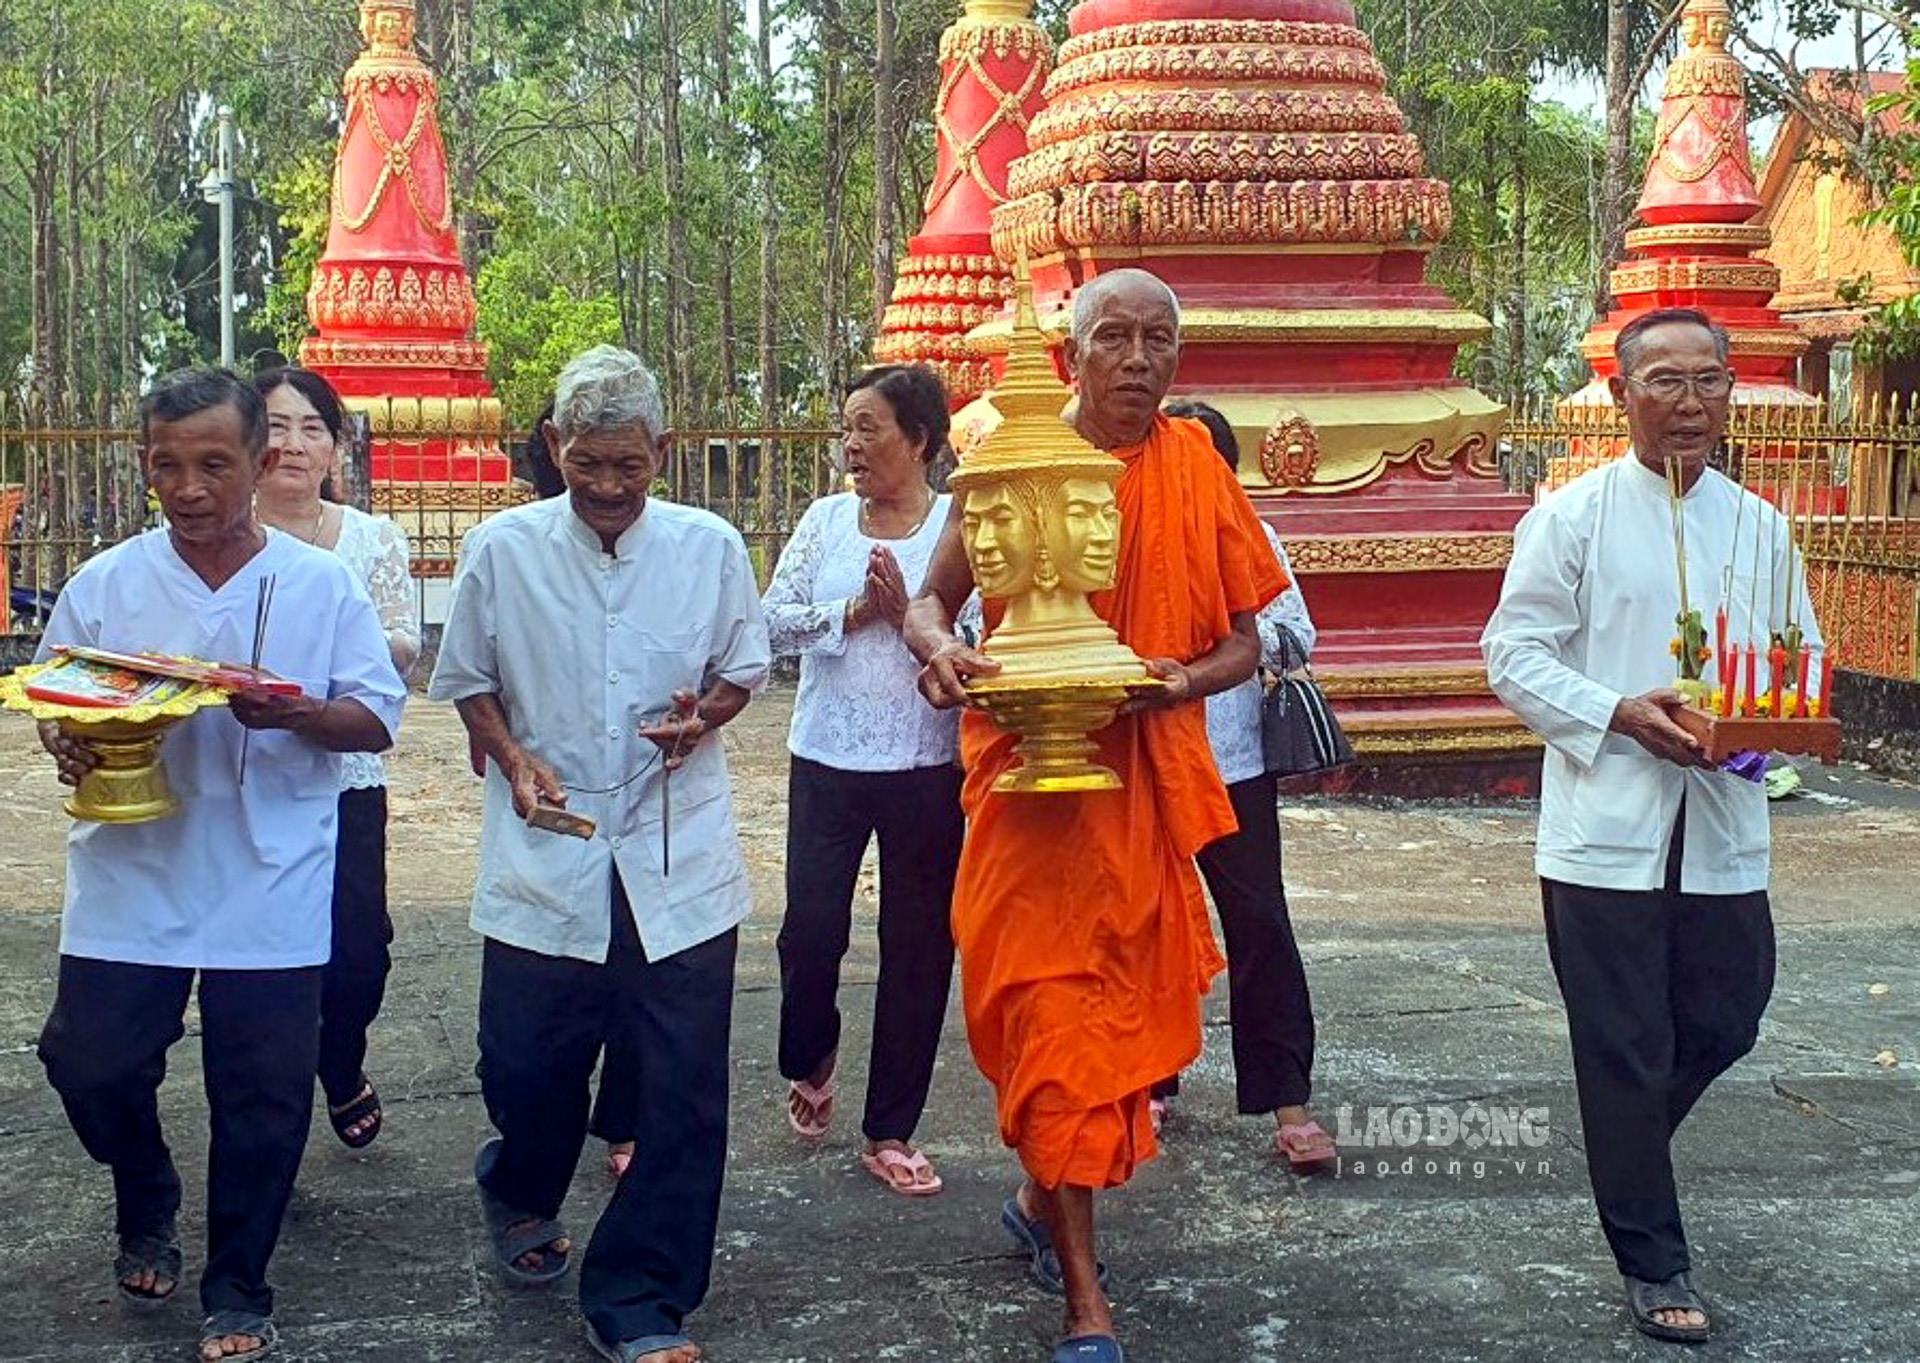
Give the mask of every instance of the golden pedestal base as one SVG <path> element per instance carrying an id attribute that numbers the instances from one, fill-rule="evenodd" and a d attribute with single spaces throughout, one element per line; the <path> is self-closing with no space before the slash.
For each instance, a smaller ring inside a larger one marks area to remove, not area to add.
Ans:
<path id="1" fill-rule="evenodd" d="M 1089 735 L 1110 724 L 1124 701 L 1166 685 L 1158 678 L 1142 677 L 1131 680 L 1044 678 L 980 681 L 968 687 L 969 697 L 1003 729 L 1020 737 L 1015 752 L 1021 763 L 996 780 L 993 790 L 1011 793 L 1062 793 L 1119 789 L 1123 784 L 1116 772 L 1093 759 L 1098 748 Z"/>
<path id="2" fill-rule="evenodd" d="M 133 824 L 161 820 L 178 812 L 179 804 L 172 792 L 158 751 L 167 730 L 180 721 L 179 716 L 167 716 L 142 722 L 110 721 L 88 723 L 61 719 L 61 729 L 68 737 L 89 743 L 99 756 L 99 764 L 83 778 L 73 794 L 64 801 L 64 809 L 74 818 L 107 824 Z"/>

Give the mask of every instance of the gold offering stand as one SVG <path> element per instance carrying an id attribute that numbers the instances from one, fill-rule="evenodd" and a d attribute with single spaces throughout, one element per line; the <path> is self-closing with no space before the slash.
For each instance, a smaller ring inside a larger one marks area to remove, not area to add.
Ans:
<path id="1" fill-rule="evenodd" d="M 1014 322 L 1004 377 L 991 399 L 1004 420 L 983 442 L 968 452 L 949 480 L 962 505 L 965 548 L 982 597 L 1005 602 L 1003 617 L 984 650 L 1003 670 L 967 684 L 968 697 L 1003 729 L 1021 737 L 1015 752 L 1021 763 L 997 779 L 994 789 L 1011 792 L 1067 792 L 1115 789 L 1122 784 L 1116 772 L 1098 762 L 1090 734 L 1110 724 L 1125 700 L 1164 686 L 1093 610 L 1087 594 L 1112 588 L 1119 555 L 1120 519 L 1115 492 L 1124 465 L 1088 442 L 1059 417 L 1071 393 L 1059 380 L 1035 314 L 1031 283 L 1022 260 L 1016 270 Z"/>
<path id="2" fill-rule="evenodd" d="M 24 667 L 0 679 L 0 708 L 23 712 L 38 720 L 56 722 L 67 736 L 90 744 L 98 755 L 100 763 L 85 775 L 63 806 L 76 819 L 109 824 L 135 824 L 163 819 L 178 811 L 159 752 L 168 729 L 201 709 L 226 704 L 226 692 L 209 684 L 172 679 L 161 680 L 130 704 L 119 706 L 64 703 L 28 694 L 37 679 L 62 664 L 55 662 Z"/>

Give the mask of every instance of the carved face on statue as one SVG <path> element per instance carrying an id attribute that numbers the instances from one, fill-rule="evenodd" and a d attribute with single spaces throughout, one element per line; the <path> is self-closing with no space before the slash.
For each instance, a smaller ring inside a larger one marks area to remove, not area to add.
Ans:
<path id="1" fill-rule="evenodd" d="M 1050 520 L 1052 554 L 1063 588 L 1086 593 L 1108 590 L 1114 584 L 1119 547 L 1120 519 L 1114 486 L 1103 479 L 1080 477 L 1063 480 L 1055 493 Z"/>
<path id="2" fill-rule="evenodd" d="M 1036 560 L 1040 546 L 1035 520 L 1009 483 L 998 483 L 969 490 L 963 508 L 963 538 L 975 581 L 983 596 L 1000 599 L 1024 593 L 1034 586 Z"/>

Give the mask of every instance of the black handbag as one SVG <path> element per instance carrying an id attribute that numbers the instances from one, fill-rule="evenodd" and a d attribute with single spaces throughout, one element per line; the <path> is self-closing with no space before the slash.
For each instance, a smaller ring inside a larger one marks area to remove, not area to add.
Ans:
<path id="1" fill-rule="evenodd" d="M 1318 772 L 1354 763 L 1355 754 L 1312 673 L 1305 650 L 1290 629 L 1281 624 L 1281 667 L 1278 674 L 1267 674 L 1261 709 L 1261 731 L 1264 769 L 1267 775 L 1282 777 Z"/>

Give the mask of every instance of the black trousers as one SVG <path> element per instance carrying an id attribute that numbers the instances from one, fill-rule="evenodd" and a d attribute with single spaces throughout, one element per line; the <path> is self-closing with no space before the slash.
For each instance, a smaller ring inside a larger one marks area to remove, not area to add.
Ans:
<path id="1" fill-rule="evenodd" d="M 1270 1113 L 1281 1107 L 1307 1104 L 1310 1096 L 1316 1029 L 1304 966 L 1291 926 L 1282 876 L 1281 835 L 1275 777 L 1261 775 L 1226 786 L 1240 829 L 1203 849 L 1196 859 L 1220 918 L 1228 961 L 1231 1029 L 1238 1111 L 1249 1115 Z M 1154 1087 L 1156 1097 L 1179 1092 L 1178 1076 Z"/>
<path id="2" fill-rule="evenodd" d="M 1543 880 L 1548 948 L 1566 1007 L 1589 1171 L 1598 1211 L 1620 1273 L 1657 1282 L 1691 1267 L 1670 1157 L 1670 1139 L 1714 1079 L 1753 1047 L 1775 976 L 1775 939 L 1766 892 L 1716 896 L 1679 893 L 1680 850 L 1684 836 L 1684 810 L 1671 842 L 1664 890 L 1626 893 Z"/>
<path id="3" fill-rule="evenodd" d="M 925 1106 L 946 1011 L 955 955 L 950 918 L 952 891 L 965 829 L 958 797 L 964 774 L 951 764 L 896 772 L 846 772 L 795 756 L 790 771 L 785 916 L 778 939 L 782 986 L 779 1069 L 789 1080 L 809 1078 L 839 1045 L 842 1020 L 837 1005 L 840 964 L 849 948 L 853 897 L 858 871 L 870 837 L 879 838 L 879 968 L 863 1129 L 870 1141 L 910 1139 Z"/>
<path id="4" fill-rule="evenodd" d="M 311 1118 L 322 967 L 298 969 L 198 971 L 202 1056 L 210 1118 L 206 1263 L 199 1286 L 204 1312 L 234 1309 L 271 1313 L 274 1298 L 265 1276 L 302 1157 Z M 37 1051 L 87 1154 L 113 1171 L 118 1235 L 173 1235 L 182 1184 L 160 1126 L 157 1099 L 169 1048 L 184 1035 L 184 1012 L 196 973 L 193 969 L 129 964 L 62 955 L 54 1004 Z"/>
<path id="5" fill-rule="evenodd" d="M 386 867 L 387 791 L 384 787 L 341 791 L 340 799 L 332 914 L 332 954 L 323 976 L 322 1013 L 318 1076 L 331 1106 L 349 1104 L 360 1092 L 367 1048 L 367 1033 L 382 1004 L 391 963 L 392 923 L 388 913 Z"/>
<path id="6" fill-rule="evenodd" d="M 645 958 L 624 890 L 616 876 L 612 898 L 613 938 L 605 964 L 547 956 L 489 940 L 485 943 L 479 1012 L 479 1074 L 487 1110 L 504 1143 L 486 1181 L 489 1192 L 513 1207 L 544 1218 L 559 1214 L 588 1129 L 588 1080 L 608 1040 L 623 1038 L 635 1057 L 637 1155 L 598 1221 L 580 1266 L 580 1301 L 588 1322 L 609 1342 L 678 1331 L 709 1286 L 727 1148 L 730 1027 L 737 932 L 733 930 L 656 962 Z"/>

